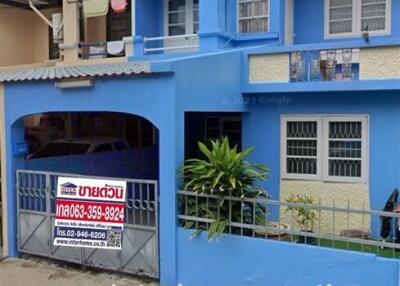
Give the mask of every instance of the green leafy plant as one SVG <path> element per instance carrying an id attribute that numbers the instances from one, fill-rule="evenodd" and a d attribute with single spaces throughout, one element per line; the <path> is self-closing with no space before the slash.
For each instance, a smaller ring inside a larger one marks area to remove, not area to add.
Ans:
<path id="1" fill-rule="evenodd" d="M 306 231 L 313 231 L 314 225 L 317 219 L 316 212 L 315 210 L 303 205 L 315 205 L 316 202 L 312 196 L 304 195 L 299 195 L 291 194 L 286 200 L 286 202 L 290 203 L 303 204 L 299 206 L 298 205 L 294 206 L 287 206 L 285 210 L 285 215 L 289 212 L 294 215 L 295 215 L 295 219 L 301 230 Z M 292 213 L 295 212 L 296 214 Z"/>
<path id="2" fill-rule="evenodd" d="M 261 164 L 252 164 L 244 160 L 254 151 L 254 148 L 249 148 L 239 152 L 237 146 L 230 148 L 229 139 L 225 137 L 211 142 L 211 149 L 199 141 L 198 146 L 205 159 L 193 159 L 187 160 L 182 168 L 181 173 L 185 183 L 184 190 L 198 193 L 215 195 L 217 199 L 188 197 L 180 201 L 180 207 L 185 209 L 187 215 L 207 218 L 212 220 L 211 225 L 186 221 L 185 228 L 197 228 L 196 234 L 203 230 L 208 230 L 208 239 L 210 240 L 225 232 L 228 225 L 231 222 L 265 225 L 266 215 L 266 209 L 264 205 L 256 203 L 249 203 L 242 200 L 245 198 L 266 198 L 267 194 L 264 190 L 256 185 L 257 181 L 266 181 L 268 174 L 268 170 L 266 166 Z M 226 199 L 227 195 L 241 199 L 239 200 L 232 200 L 228 203 Z M 231 228 L 231 232 L 235 232 L 235 228 Z"/>

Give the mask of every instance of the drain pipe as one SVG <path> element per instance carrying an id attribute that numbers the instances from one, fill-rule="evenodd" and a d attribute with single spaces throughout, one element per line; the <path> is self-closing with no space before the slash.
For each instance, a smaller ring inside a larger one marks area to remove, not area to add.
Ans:
<path id="1" fill-rule="evenodd" d="M 54 31 L 54 28 L 53 23 L 44 16 L 34 5 L 32 0 L 29 0 L 29 6 L 42 20 L 46 22 L 46 24 L 52 28 Z M 60 26 L 59 26 L 55 32 L 58 34 L 62 28 L 64 24 L 64 22 L 63 20 Z"/>

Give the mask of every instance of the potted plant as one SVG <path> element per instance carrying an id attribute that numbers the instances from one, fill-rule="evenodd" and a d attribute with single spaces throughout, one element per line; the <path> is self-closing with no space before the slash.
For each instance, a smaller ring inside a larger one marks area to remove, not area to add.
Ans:
<path id="1" fill-rule="evenodd" d="M 306 207 L 306 205 L 314 205 L 316 202 L 312 196 L 305 195 L 297 195 L 291 194 L 286 200 L 286 202 L 296 204 L 292 206 L 287 206 L 285 210 L 285 214 L 289 213 L 289 212 L 293 215 L 296 222 L 300 228 L 301 232 L 313 233 L 314 225 L 317 218 L 315 210 L 309 207 Z M 316 244 L 316 240 L 314 237 L 310 237 L 303 235 L 299 235 L 298 240 L 299 243 Z"/>
<path id="2" fill-rule="evenodd" d="M 217 199 L 206 202 L 198 198 L 196 202 L 189 198 L 185 203 L 189 215 L 207 218 L 212 220 L 211 225 L 205 224 L 197 223 L 196 227 L 197 229 L 196 234 L 203 230 L 208 230 L 208 239 L 210 240 L 225 232 L 228 224 L 232 222 L 242 222 L 246 224 L 266 225 L 266 207 L 262 204 L 254 203 L 248 203 L 242 200 L 248 198 L 268 197 L 266 191 L 256 185 L 256 181 L 265 181 L 268 175 L 268 171 L 266 166 L 262 164 L 254 164 L 250 163 L 245 160 L 253 151 L 253 147 L 239 151 L 237 146 L 231 147 L 227 136 L 211 142 L 211 149 L 204 144 L 198 141 L 199 148 L 205 159 L 194 159 L 186 160 L 180 174 L 184 181 L 184 190 L 205 194 L 215 195 Z M 183 227 L 194 228 L 194 222 L 188 220 Z M 232 200 L 227 203 L 226 196 L 241 198 L 241 200 Z M 238 232 L 238 228 L 231 227 L 231 233 Z"/>

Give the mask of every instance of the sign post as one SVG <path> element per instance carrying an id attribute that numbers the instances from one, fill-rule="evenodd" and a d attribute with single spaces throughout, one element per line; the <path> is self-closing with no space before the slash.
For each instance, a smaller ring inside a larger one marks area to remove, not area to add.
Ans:
<path id="1" fill-rule="evenodd" d="M 54 245 L 59 246 L 78 247 L 121 250 L 126 200 L 126 189 L 127 183 L 123 181 L 76 178 L 59 177 L 57 186 L 56 213 L 54 229 Z"/>

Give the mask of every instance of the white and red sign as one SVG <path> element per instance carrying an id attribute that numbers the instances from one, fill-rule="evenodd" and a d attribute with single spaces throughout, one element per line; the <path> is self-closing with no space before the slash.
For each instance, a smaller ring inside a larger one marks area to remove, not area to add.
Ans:
<path id="1" fill-rule="evenodd" d="M 56 213 L 54 231 L 54 246 L 61 246 L 112 249 L 122 249 L 122 239 L 126 200 L 126 182 L 122 181 L 59 177 L 57 188 Z"/>

